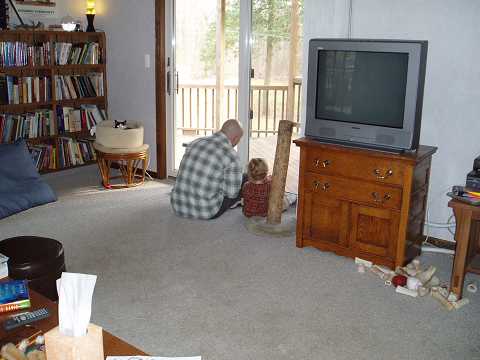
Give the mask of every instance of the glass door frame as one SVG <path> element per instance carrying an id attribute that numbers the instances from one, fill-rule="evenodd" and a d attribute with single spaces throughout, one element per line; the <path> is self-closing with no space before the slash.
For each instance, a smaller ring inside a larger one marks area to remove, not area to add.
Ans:
<path id="1" fill-rule="evenodd" d="M 249 151 L 251 116 L 252 110 L 250 104 L 251 90 L 250 92 L 251 71 L 252 31 L 252 0 L 240 0 L 240 28 L 239 51 L 239 84 L 238 119 L 244 129 L 244 134 L 241 141 L 238 145 L 238 154 L 243 165 L 247 164 L 249 160 Z"/>
<path id="2" fill-rule="evenodd" d="M 247 164 L 249 159 L 250 119 L 251 114 L 250 103 L 250 95 L 251 53 L 252 41 L 251 37 L 252 29 L 252 0 L 240 0 L 240 28 L 239 51 L 239 73 L 238 120 L 241 124 L 244 130 L 244 135 L 237 148 L 239 156 L 243 165 Z M 166 77 L 166 86 L 167 138 L 167 176 L 176 176 L 175 163 L 176 120 L 175 116 L 177 83 L 175 64 L 175 52 L 176 48 L 175 33 L 175 0 L 166 0 L 165 3 L 165 40 L 166 47 L 165 51 Z"/>
<path id="3" fill-rule="evenodd" d="M 177 87 L 175 73 L 175 0 L 165 0 L 165 42 L 166 90 L 166 121 L 167 145 L 166 154 L 167 176 L 176 176 L 175 163 L 176 123 L 175 115 L 176 103 L 176 99 L 175 92 Z"/>

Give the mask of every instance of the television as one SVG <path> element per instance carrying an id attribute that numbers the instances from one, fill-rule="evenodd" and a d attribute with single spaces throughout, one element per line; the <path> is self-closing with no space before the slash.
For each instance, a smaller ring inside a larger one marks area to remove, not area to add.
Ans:
<path id="1" fill-rule="evenodd" d="M 312 39 L 309 44 L 305 136 L 322 141 L 372 148 L 392 152 L 400 152 L 418 149 L 422 112 L 428 42 L 409 40 L 337 39 Z"/>

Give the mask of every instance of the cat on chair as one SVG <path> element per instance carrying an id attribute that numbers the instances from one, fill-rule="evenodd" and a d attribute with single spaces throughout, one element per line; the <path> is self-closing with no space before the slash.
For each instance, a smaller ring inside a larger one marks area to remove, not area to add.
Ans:
<path id="1" fill-rule="evenodd" d="M 126 126 L 127 121 L 126 120 L 122 122 L 123 121 L 120 121 L 114 120 L 114 128 L 127 129 L 128 129 L 127 124 Z"/>

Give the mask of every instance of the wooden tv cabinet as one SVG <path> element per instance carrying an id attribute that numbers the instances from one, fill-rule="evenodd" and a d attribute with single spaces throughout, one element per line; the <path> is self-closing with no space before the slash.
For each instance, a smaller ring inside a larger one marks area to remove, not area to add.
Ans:
<path id="1" fill-rule="evenodd" d="M 298 203 L 296 241 L 297 247 L 311 246 L 340 255 L 351 257 L 358 257 L 393 268 L 404 264 L 420 254 L 427 201 L 431 159 L 437 148 L 428 146 L 420 146 L 417 151 L 400 154 L 393 154 L 379 151 L 328 144 L 306 138 L 293 141 L 300 149 L 299 199 Z"/>

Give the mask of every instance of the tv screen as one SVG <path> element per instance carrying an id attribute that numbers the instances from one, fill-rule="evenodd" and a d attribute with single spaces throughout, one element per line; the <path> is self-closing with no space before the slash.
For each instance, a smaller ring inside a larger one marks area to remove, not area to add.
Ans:
<path id="1" fill-rule="evenodd" d="M 419 142 L 428 45 L 427 41 L 416 40 L 350 39 L 311 39 L 309 43 L 306 107 L 305 135 L 323 142 L 331 142 L 353 146 L 367 147 L 384 151 L 397 152 L 416 149 Z"/>
<path id="2" fill-rule="evenodd" d="M 392 128 L 403 128 L 406 89 L 409 57 L 407 53 L 360 51 L 318 50 L 318 57 L 316 102 L 315 117 L 321 119 L 367 125 L 373 125 Z"/>

